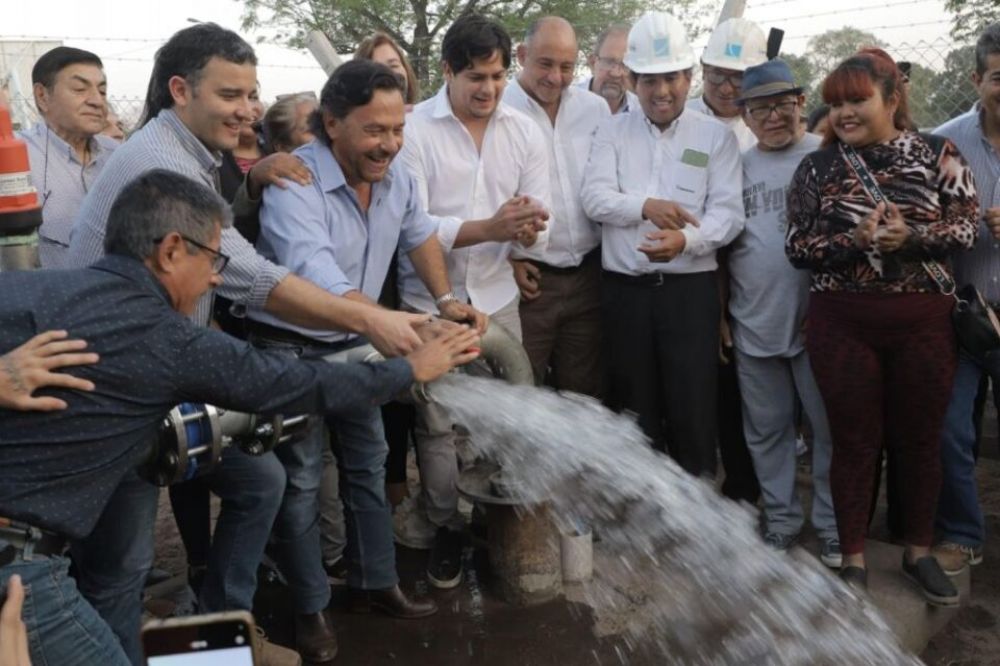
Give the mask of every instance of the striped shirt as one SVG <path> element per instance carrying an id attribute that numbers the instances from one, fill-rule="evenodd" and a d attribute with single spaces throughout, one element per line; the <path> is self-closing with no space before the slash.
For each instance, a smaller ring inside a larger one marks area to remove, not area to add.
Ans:
<path id="1" fill-rule="evenodd" d="M 983 215 L 987 209 L 1000 206 L 1000 157 L 983 132 L 981 124 L 980 107 L 978 102 L 971 110 L 938 127 L 934 132 L 951 140 L 963 155 L 972 170 L 980 203 L 977 238 L 972 251 L 952 255 L 958 284 L 971 283 L 977 287 L 990 304 L 1000 304 L 1000 243 L 990 232 L 983 219 Z"/>
<path id="2" fill-rule="evenodd" d="M 72 226 L 84 198 L 119 144 L 111 138 L 99 134 L 90 138 L 88 149 L 91 158 L 86 165 L 81 162 L 75 150 L 44 123 L 40 122 L 19 136 L 28 146 L 32 183 L 42 204 L 43 223 L 39 231 L 39 257 L 42 268 L 65 268 Z"/>
<path id="3" fill-rule="evenodd" d="M 145 172 L 158 168 L 163 168 L 179 173 L 218 191 L 218 169 L 221 163 L 221 153 L 210 150 L 188 129 L 172 110 L 168 109 L 161 112 L 115 151 L 83 202 L 73 228 L 67 265 L 71 267 L 86 267 L 104 256 L 104 238 L 109 212 L 116 197 L 127 184 Z M 230 256 L 219 294 L 239 304 L 259 308 L 263 307 L 272 289 L 290 272 L 266 260 L 233 228 L 222 229 L 221 252 Z M 192 319 L 197 323 L 208 324 L 211 312 L 211 293 L 203 296 Z"/>

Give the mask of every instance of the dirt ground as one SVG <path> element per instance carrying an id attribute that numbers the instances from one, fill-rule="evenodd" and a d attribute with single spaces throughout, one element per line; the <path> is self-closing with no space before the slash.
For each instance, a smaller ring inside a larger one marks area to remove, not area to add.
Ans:
<path id="1" fill-rule="evenodd" d="M 351 615 L 341 610 L 344 591 L 335 591 L 333 606 L 341 641 L 341 664 L 432 664 L 436 666 L 495 665 L 659 663 L 663 659 L 623 658 L 617 640 L 593 636 L 594 620 L 588 607 L 562 600 L 527 610 L 509 607 L 490 594 L 486 573 L 479 582 L 472 575 L 456 590 L 432 593 L 442 609 L 436 617 L 415 622 Z M 972 597 L 946 628 L 934 638 L 920 657 L 930 666 L 1000 666 L 1000 449 L 996 436 L 996 424 L 991 420 L 987 425 L 978 473 L 980 497 L 986 515 L 988 536 L 983 563 L 972 570 Z M 187 600 L 175 587 L 184 571 L 184 555 L 164 490 L 157 525 L 157 567 L 175 575 L 172 592 L 170 583 L 159 586 L 163 593 L 146 607 L 154 615 L 165 615 L 182 609 Z M 276 642 L 291 643 L 290 609 L 285 589 L 271 581 L 261 580 L 255 611 L 259 621 Z M 428 588 L 423 578 L 426 553 L 399 548 L 398 561 L 404 587 L 425 594 Z M 879 510 L 872 536 L 885 540 L 884 511 Z M 470 554 L 467 568 L 482 572 L 482 553 Z"/>

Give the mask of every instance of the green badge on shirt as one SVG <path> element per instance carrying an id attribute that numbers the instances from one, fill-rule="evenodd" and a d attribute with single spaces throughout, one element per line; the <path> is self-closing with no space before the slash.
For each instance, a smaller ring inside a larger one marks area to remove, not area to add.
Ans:
<path id="1" fill-rule="evenodd" d="M 685 149 L 681 158 L 681 163 L 696 167 L 705 168 L 708 166 L 709 155 L 706 153 L 691 149 Z"/>

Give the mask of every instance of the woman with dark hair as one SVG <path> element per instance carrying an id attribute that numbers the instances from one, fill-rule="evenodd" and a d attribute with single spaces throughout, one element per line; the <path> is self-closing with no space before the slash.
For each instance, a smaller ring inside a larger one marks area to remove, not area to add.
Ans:
<path id="1" fill-rule="evenodd" d="M 377 31 L 362 41 L 355 52 L 355 58 L 371 60 L 387 66 L 394 73 L 402 79 L 405 92 L 404 98 L 408 112 L 419 100 L 419 87 L 416 75 L 403 50 L 390 36 L 383 32 Z"/>
<path id="2" fill-rule="evenodd" d="M 795 266 L 812 270 L 807 349 L 828 413 L 833 441 L 831 484 L 844 565 L 841 575 L 849 584 L 866 587 L 864 547 L 876 462 L 884 444 L 895 453 L 904 517 L 903 574 L 915 582 L 931 605 L 957 605 L 959 593 L 930 554 L 935 507 L 941 482 L 940 437 L 958 352 L 950 315 L 954 300 L 943 292 L 953 283 L 947 257 L 955 250 L 971 248 L 976 235 L 978 204 L 971 171 L 955 147 L 946 139 L 913 132 L 899 69 L 884 51 L 868 48 L 841 63 L 823 82 L 822 94 L 831 111 L 822 149 L 807 156 L 797 169 L 788 196 L 787 255 Z"/>

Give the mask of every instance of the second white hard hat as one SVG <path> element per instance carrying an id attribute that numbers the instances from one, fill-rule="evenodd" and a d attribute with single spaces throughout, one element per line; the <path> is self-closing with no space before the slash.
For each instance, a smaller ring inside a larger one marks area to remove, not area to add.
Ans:
<path id="1" fill-rule="evenodd" d="M 730 70 L 743 71 L 749 67 L 761 64 L 767 60 L 767 39 L 762 29 L 754 22 L 741 18 L 731 18 L 719 24 L 712 33 L 702 56 L 702 63 Z"/>
<path id="2" fill-rule="evenodd" d="M 638 74 L 647 73 L 666 73 L 690 69 L 694 64 L 694 53 L 689 43 L 685 28 L 678 19 L 668 13 L 654 11 L 645 13 L 633 26 L 629 33 L 624 64 L 632 71 Z"/>

